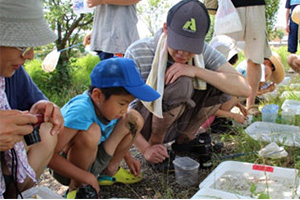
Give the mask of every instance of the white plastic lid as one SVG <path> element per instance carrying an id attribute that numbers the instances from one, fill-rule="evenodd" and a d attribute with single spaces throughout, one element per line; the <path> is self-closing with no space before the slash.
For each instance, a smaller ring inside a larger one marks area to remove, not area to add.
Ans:
<path id="1" fill-rule="evenodd" d="M 191 158 L 186 156 L 184 157 L 177 157 L 175 158 L 177 159 L 173 160 L 173 164 L 185 170 L 192 170 L 198 168 L 199 168 L 199 163 Z"/>

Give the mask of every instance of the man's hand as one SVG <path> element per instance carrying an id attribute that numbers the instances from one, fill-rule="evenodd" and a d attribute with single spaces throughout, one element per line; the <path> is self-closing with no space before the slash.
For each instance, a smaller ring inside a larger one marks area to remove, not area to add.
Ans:
<path id="1" fill-rule="evenodd" d="M 156 164 L 154 163 L 159 163 L 163 161 L 167 158 L 169 157 L 167 150 L 167 149 L 164 145 L 160 144 L 154 144 L 156 145 L 151 145 L 147 147 L 144 153 L 144 156 L 146 160 L 150 162 Z"/>
<path id="2" fill-rule="evenodd" d="M 167 71 L 166 70 L 165 79 L 165 84 L 170 84 L 174 82 L 181 76 L 195 77 L 195 71 L 197 68 L 193 66 L 185 64 L 175 63 L 170 67 L 169 67 Z"/>
<path id="3" fill-rule="evenodd" d="M 49 134 L 53 135 L 58 134 L 63 129 L 64 125 L 64 120 L 59 107 L 53 103 L 48 101 L 42 100 L 34 104 L 30 110 L 30 113 L 34 113 L 35 114 L 39 113 L 44 114 L 44 121 L 47 122 L 51 122 L 53 125 L 53 127 Z"/>
<path id="4" fill-rule="evenodd" d="M 87 4 L 89 8 L 91 8 L 95 6 L 103 4 L 103 1 L 101 0 L 87 0 Z"/>
<path id="5" fill-rule="evenodd" d="M 88 33 L 84 38 L 83 45 L 90 45 L 91 39 L 91 33 Z"/>
<path id="6" fill-rule="evenodd" d="M 28 112 L 24 112 L 16 110 L 1 110 L 0 113 L 0 151 L 5 151 L 11 149 L 14 145 L 16 143 L 22 140 L 24 135 L 26 135 L 32 132 L 34 127 L 31 125 L 37 123 L 38 120 L 36 116 L 31 114 Z"/>

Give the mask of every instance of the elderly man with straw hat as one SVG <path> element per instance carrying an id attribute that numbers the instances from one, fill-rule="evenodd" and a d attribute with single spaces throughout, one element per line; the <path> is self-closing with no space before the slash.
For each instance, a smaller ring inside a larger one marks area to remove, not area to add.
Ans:
<path id="1" fill-rule="evenodd" d="M 295 71 L 299 73 L 300 73 L 300 56 L 293 53 L 288 56 L 288 60 L 287 60 L 290 67 Z M 300 19 L 300 5 L 299 5 L 295 7 L 292 13 L 292 17 L 291 17 L 294 22 L 299 25 Z M 299 30 L 300 26 L 298 26 L 298 38 L 300 38 L 299 35 L 300 37 L 300 32 Z"/>
<path id="2" fill-rule="evenodd" d="M 18 194 L 22 197 L 21 192 L 33 185 L 43 172 L 50 160 L 57 142 L 57 134 L 63 127 L 64 121 L 60 111 L 60 108 L 46 98 L 36 86 L 22 67 L 26 60 L 32 60 L 34 56 L 34 47 L 45 45 L 55 40 L 56 36 L 44 20 L 43 11 L 43 6 L 40 0 L 0 0 L 0 128 L 0 198 L 16 198 Z M 32 138 L 31 143 L 25 143 L 23 137 L 32 133 L 38 133 L 34 136 L 41 136 Z M 37 114 L 39 114 L 41 120 L 38 119 Z M 39 120 L 40 125 L 35 125 Z"/>

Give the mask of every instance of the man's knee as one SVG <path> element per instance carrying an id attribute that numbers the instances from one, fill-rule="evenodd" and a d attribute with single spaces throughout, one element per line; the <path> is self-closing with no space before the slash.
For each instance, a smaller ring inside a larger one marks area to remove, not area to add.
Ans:
<path id="1" fill-rule="evenodd" d="M 181 105 L 184 104 L 190 107 L 194 107 L 195 103 L 192 99 L 194 92 L 193 79 L 189 77 L 180 77 L 173 83 L 167 86 L 164 91 L 163 100 L 163 111 L 168 111 Z"/>

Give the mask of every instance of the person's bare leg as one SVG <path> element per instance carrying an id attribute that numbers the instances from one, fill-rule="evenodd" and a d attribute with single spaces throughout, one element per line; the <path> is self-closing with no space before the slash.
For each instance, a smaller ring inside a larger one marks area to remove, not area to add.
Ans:
<path id="1" fill-rule="evenodd" d="M 36 174 L 36 179 L 38 180 L 41 175 L 44 171 L 50 160 L 54 152 L 55 147 L 57 142 L 57 138 L 56 134 L 55 136 L 50 135 L 50 131 L 52 128 L 52 124 L 50 123 L 42 123 L 40 127 L 39 132 L 41 138 L 41 142 L 34 144 L 30 146 L 24 146 L 27 150 L 27 155 L 29 164 L 35 172 Z M 19 184 L 19 191 L 23 191 L 33 186 L 34 184 L 33 180 L 31 178 L 27 177 L 23 184 Z"/>
<path id="2" fill-rule="evenodd" d="M 197 116 L 192 117 L 187 127 L 184 131 L 184 132 L 179 135 L 176 139 L 176 142 L 179 144 L 186 143 L 194 139 L 196 136 L 198 132 L 198 131 L 205 120 L 207 119 L 212 115 L 219 109 L 220 105 L 221 104 L 218 104 L 213 106 L 207 107 L 202 107 L 197 114 Z"/>
<path id="3" fill-rule="evenodd" d="M 87 171 L 94 161 L 97 153 L 98 144 L 100 140 L 101 132 L 100 127 L 95 123 L 93 123 L 89 128 L 87 131 L 81 131 L 77 134 L 76 135 L 70 148 L 67 157 L 68 160 L 78 167 Z M 72 178 L 69 185 L 69 191 L 75 190 L 82 184 Z"/>
<path id="4" fill-rule="evenodd" d="M 288 57 L 287 61 L 290 67 L 296 72 L 300 74 L 300 56 L 295 54 L 290 54 Z"/>
<path id="5" fill-rule="evenodd" d="M 255 103 L 255 98 L 258 90 L 261 77 L 261 68 L 259 64 L 254 63 L 250 60 L 248 60 L 247 65 L 247 79 L 249 84 L 251 88 L 251 93 L 249 97 L 247 99 L 246 107 L 248 108 Z"/>
<path id="6" fill-rule="evenodd" d="M 129 108 L 129 112 L 127 112 L 123 118 L 119 120 L 117 124 L 109 137 L 103 144 L 103 146 L 108 155 L 113 155 L 113 157 L 110 162 L 106 169 L 103 172 L 103 173 L 111 176 L 114 175 L 117 171 L 121 162 L 132 145 L 136 136 L 141 130 L 143 126 L 144 122 L 143 118 L 142 117 L 136 110 L 130 109 Z"/>

